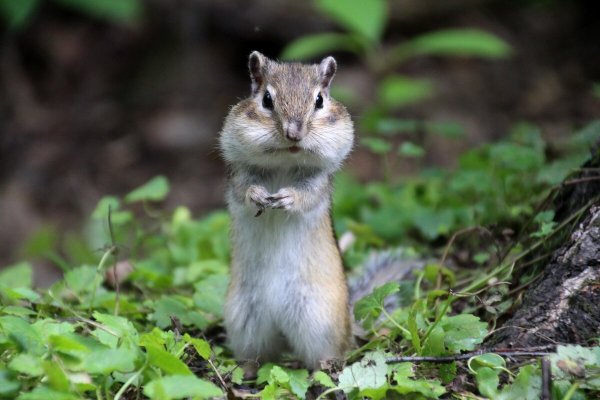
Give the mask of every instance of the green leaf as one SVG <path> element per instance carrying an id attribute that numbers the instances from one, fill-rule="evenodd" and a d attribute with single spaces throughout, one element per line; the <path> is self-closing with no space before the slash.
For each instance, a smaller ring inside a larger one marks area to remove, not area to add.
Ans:
<path id="1" fill-rule="evenodd" d="M 317 0 L 316 5 L 319 10 L 324 13 L 351 32 L 357 33 L 376 43 L 380 38 L 387 18 L 387 2 L 384 0 L 371 0 L 367 1 L 361 0 L 347 0 L 343 1 L 335 0 Z"/>
<path id="2" fill-rule="evenodd" d="M 411 142 L 405 141 L 407 142 L 403 142 L 399 149 L 398 153 L 401 155 L 408 157 L 412 157 L 416 158 L 421 157 L 425 154 L 425 150 L 422 147 L 415 144 Z"/>
<path id="3" fill-rule="evenodd" d="M 511 52 L 511 47 L 503 40 L 491 33 L 475 29 L 446 29 L 427 33 L 412 39 L 391 50 L 400 60 L 419 55 L 471 56 L 485 58 L 490 58 L 494 59 L 507 57 Z"/>
<path id="4" fill-rule="evenodd" d="M 368 148 L 372 152 L 376 154 L 385 154 L 389 153 L 392 149 L 391 144 L 387 141 L 383 139 L 371 137 L 361 138 L 361 144 Z"/>
<path id="5" fill-rule="evenodd" d="M 2 332 L 14 342 L 19 348 L 19 349 L 35 356 L 40 356 L 45 352 L 45 348 L 39 335 L 35 329 L 27 322 L 19 317 L 9 316 L 0 317 L 0 332 Z"/>
<path id="6" fill-rule="evenodd" d="M 186 364 L 178 358 L 157 345 L 145 344 L 148 356 L 149 363 L 159 368 L 168 374 L 177 375 L 193 375 Z"/>
<path id="7" fill-rule="evenodd" d="M 196 351 L 204 360 L 208 360 L 210 358 L 212 351 L 210 345 L 206 340 L 197 338 L 191 338 L 187 332 L 184 336 L 184 340 L 188 343 L 192 344 Z"/>
<path id="8" fill-rule="evenodd" d="M 309 374 L 306 369 L 285 369 L 289 377 L 289 386 L 292 392 L 300 399 L 304 399 L 307 391 L 310 385 L 310 382 L 308 378 Z"/>
<path id="9" fill-rule="evenodd" d="M 97 374 L 106 375 L 114 371 L 127 372 L 132 372 L 135 368 L 135 361 L 137 357 L 136 352 L 122 348 L 120 349 L 106 349 L 92 352 L 88 354 L 84 361 L 82 366 L 83 370 L 91 374 Z"/>
<path id="10" fill-rule="evenodd" d="M 530 400 L 536 400 L 540 398 L 541 390 L 541 378 L 537 372 L 537 368 L 533 365 L 527 365 L 521 368 L 513 384 L 507 387 L 503 388 L 502 392 L 495 398 L 499 400 L 511 400 L 515 399 Z"/>
<path id="11" fill-rule="evenodd" d="M 336 386 L 334 382 L 332 381 L 331 377 L 322 371 L 317 371 L 313 373 L 313 377 L 314 381 L 319 383 L 321 385 L 328 388 L 332 388 Z"/>
<path id="12" fill-rule="evenodd" d="M 21 385 L 14 375 L 8 371 L 0 369 L 0 398 L 6 397 L 7 398 L 12 398 L 16 392 L 20 389 Z"/>
<path id="13" fill-rule="evenodd" d="M 37 377 L 42 375 L 44 371 L 37 358 L 25 353 L 21 353 L 16 355 L 10 362 L 8 365 L 9 369 L 27 375 L 34 377 Z"/>
<path id="14" fill-rule="evenodd" d="M 161 201 L 165 199 L 170 189 L 168 180 L 163 176 L 157 176 L 145 184 L 129 193 L 125 197 L 125 202 L 130 203 L 142 201 Z"/>
<path id="15" fill-rule="evenodd" d="M 313 58 L 330 52 L 344 50 L 354 52 L 358 52 L 360 47 L 356 40 L 351 35 L 334 33 L 323 33 L 303 36 L 287 44 L 280 57 L 284 60 L 308 60 Z"/>
<path id="16" fill-rule="evenodd" d="M 95 18 L 102 19 L 117 23 L 132 23 L 140 18 L 142 11 L 142 3 L 138 0 L 54 0 L 65 6 L 81 12 Z"/>
<path id="17" fill-rule="evenodd" d="M 223 396 L 223 392 L 215 385 L 208 381 L 200 379 L 192 375 L 174 375 L 153 380 L 144 386 L 143 393 L 151 399 L 178 399 L 190 397 L 197 399 L 202 399 Z"/>
<path id="18" fill-rule="evenodd" d="M 381 352 L 372 352 L 365 355 L 362 360 L 351 365 L 345 368 L 339 376 L 339 385 L 347 394 L 355 388 L 362 390 L 371 388 L 376 389 L 388 383 L 386 378 L 387 368 L 385 355 Z"/>
<path id="19" fill-rule="evenodd" d="M 158 301 L 154 303 L 154 312 L 149 315 L 150 320 L 155 320 L 160 328 L 166 328 L 171 326 L 171 317 L 177 317 L 183 325 L 194 325 L 200 329 L 204 329 L 208 325 L 208 321 L 200 314 L 192 310 L 178 298 L 171 296 L 163 296 Z"/>
<path id="20" fill-rule="evenodd" d="M 214 275 L 211 275 L 206 278 L 201 280 L 194 285 L 195 291 L 193 298 L 194 304 L 204 311 L 208 312 L 217 317 L 221 317 L 223 314 L 223 307 L 226 293 L 229 281 L 228 275 L 224 274 L 218 274 Z"/>
<path id="21" fill-rule="evenodd" d="M 56 361 L 44 361 L 42 364 L 49 385 L 52 389 L 56 390 L 55 394 L 57 398 L 62 399 L 63 392 L 69 392 L 69 380 L 66 374 L 63 370 L 61 365 Z M 53 397 L 42 397 L 39 399 L 49 399 Z M 53 394 L 50 392 L 49 396 Z M 33 392 L 37 392 L 34 389 Z"/>
<path id="22" fill-rule="evenodd" d="M 34 388 L 31 392 L 25 393 L 21 393 L 17 398 L 17 400 L 79 400 L 80 397 L 66 392 L 54 390 L 41 386 Z"/>
<path id="23" fill-rule="evenodd" d="M 401 395 L 406 395 L 410 393 L 419 393 L 428 398 L 438 398 L 446 392 L 445 388 L 436 380 L 423 380 L 425 379 L 414 380 L 404 377 L 397 380 L 395 385 L 389 387 Z"/>
<path id="24" fill-rule="evenodd" d="M 588 148 L 599 140 L 600 140 L 600 118 L 589 123 L 585 127 L 578 131 L 569 139 L 569 143 L 574 146 Z"/>
<path id="25" fill-rule="evenodd" d="M 354 314 L 357 321 L 365 320 L 365 323 L 369 325 L 380 315 L 384 307 L 384 301 L 386 297 L 399 291 L 399 284 L 396 282 L 388 282 L 382 286 L 375 288 L 371 294 L 364 297 L 357 302 L 354 307 Z"/>
<path id="26" fill-rule="evenodd" d="M 475 376 L 479 392 L 484 396 L 491 398 L 496 398 L 498 393 L 497 389 L 499 384 L 499 371 L 488 367 L 481 367 L 477 369 Z"/>
<path id="27" fill-rule="evenodd" d="M 476 345 L 481 344 L 488 332 L 486 323 L 480 321 L 478 317 L 470 314 L 455 315 L 457 316 L 444 317 L 439 325 L 445 330 L 445 344 L 448 350 L 453 353 L 457 353 L 464 350 L 470 351 L 475 349 Z"/>
<path id="28" fill-rule="evenodd" d="M 91 292 L 95 286 L 99 285 L 102 279 L 102 278 L 97 272 L 97 268 L 92 266 L 82 266 L 73 269 L 67 272 L 64 277 L 65 282 L 70 289 L 77 293 Z"/>
<path id="29" fill-rule="evenodd" d="M 424 100 L 433 95 L 433 84 L 428 80 L 422 79 L 410 78 L 405 76 L 395 75 L 384 79 L 379 86 L 378 91 L 378 98 L 381 104 L 387 108 L 394 109 Z"/>
<path id="30" fill-rule="evenodd" d="M 270 371 L 270 375 L 268 381 L 270 383 L 277 383 L 281 384 L 288 383 L 290 379 L 289 375 L 287 373 L 284 369 L 277 365 L 272 366 L 272 367 Z"/>
<path id="31" fill-rule="evenodd" d="M 0 272 L 0 287 L 3 286 L 9 288 L 25 287 L 29 288 L 32 286 L 33 276 L 33 272 L 30 263 L 22 262 L 17 264 L 10 266 Z"/>
<path id="32" fill-rule="evenodd" d="M 39 4 L 39 0 L 4 0 L 0 2 L 0 14 L 4 17 L 9 29 L 14 30 L 22 29 L 31 17 Z"/>

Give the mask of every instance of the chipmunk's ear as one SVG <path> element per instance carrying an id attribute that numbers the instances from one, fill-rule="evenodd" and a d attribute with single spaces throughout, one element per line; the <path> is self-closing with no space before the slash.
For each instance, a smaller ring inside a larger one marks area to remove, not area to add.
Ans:
<path id="1" fill-rule="evenodd" d="M 336 72 L 337 68 L 337 63 L 333 57 L 330 56 L 323 59 L 319 65 L 319 73 L 321 84 L 324 90 L 328 92 L 330 84 Z"/>
<path id="2" fill-rule="evenodd" d="M 267 59 L 264 55 L 257 51 L 253 51 L 249 57 L 249 71 L 252 83 L 252 93 L 255 94 L 258 90 L 262 84 L 264 80 L 264 68 L 267 62 Z"/>

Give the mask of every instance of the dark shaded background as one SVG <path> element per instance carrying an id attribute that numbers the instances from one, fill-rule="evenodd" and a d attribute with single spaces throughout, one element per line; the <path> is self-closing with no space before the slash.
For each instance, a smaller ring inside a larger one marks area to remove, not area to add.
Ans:
<path id="1" fill-rule="evenodd" d="M 304 34 L 333 30 L 337 28 L 314 10 L 310 2 L 254 0 L 243 1 L 154 0 L 145 2 L 143 17 L 137 24 L 123 25 L 94 19 L 53 3 L 43 3 L 22 32 L 1 31 L 0 54 L 0 268 L 22 257 L 21 243 L 41 228 L 52 225 L 59 231 L 78 228 L 103 194 L 124 194 L 158 174 L 165 174 L 173 184 L 167 207 L 184 203 L 197 215 L 223 206 L 224 168 L 216 150 L 217 133 L 229 107 L 249 92 L 246 63 L 248 53 L 255 49 L 276 58 L 286 43 Z M 385 34 L 385 42 L 397 43 L 416 34 L 449 27 L 478 27 L 494 33 L 513 45 L 514 55 L 506 60 L 422 57 L 403 64 L 399 72 L 434 79 L 438 91 L 434 99 L 403 109 L 398 116 L 459 122 L 468 134 L 462 142 L 449 142 L 435 137 L 425 144 L 428 152 L 423 163 L 452 168 L 456 154 L 472 145 L 501 138 L 515 122 L 524 120 L 540 125 L 546 138 L 562 137 L 600 113 L 600 100 L 592 93 L 592 84 L 600 81 L 600 27 L 593 1 L 506 1 L 462 0 L 450 1 L 396 0 L 391 2 L 392 17 Z M 373 80 L 354 56 L 336 53 L 340 66 L 336 81 L 355 88 L 367 99 L 374 95 Z M 375 157 L 358 148 L 347 167 L 364 180 L 379 177 Z M 415 172 L 415 165 L 399 165 L 397 175 Z M 351 109 L 357 120 L 361 110 Z"/>

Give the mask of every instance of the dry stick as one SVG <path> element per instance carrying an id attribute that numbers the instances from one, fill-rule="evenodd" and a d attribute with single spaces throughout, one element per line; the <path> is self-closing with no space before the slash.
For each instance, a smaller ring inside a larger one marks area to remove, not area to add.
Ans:
<path id="1" fill-rule="evenodd" d="M 119 315 L 120 307 L 120 287 L 117 269 L 118 249 L 115 243 L 114 235 L 112 225 L 112 213 L 111 206 L 109 203 L 108 208 L 108 226 L 111 242 L 113 261 L 112 271 L 115 284 L 115 306 L 114 313 L 117 317 Z"/>
<path id="2" fill-rule="evenodd" d="M 492 353 L 507 357 L 542 357 L 553 353 L 546 351 L 519 350 L 509 349 L 482 349 L 477 351 L 466 353 L 449 356 L 400 356 L 387 358 L 386 363 L 390 364 L 394 363 L 409 362 L 423 362 L 444 363 L 448 363 L 456 361 L 467 360 L 473 357 L 488 353 Z"/>
<path id="3" fill-rule="evenodd" d="M 210 356 L 207 360 L 209 364 L 212 368 L 217 376 L 225 392 L 227 392 L 229 388 L 228 387 L 220 373 L 218 371 L 211 359 L 210 360 Z"/>
<path id="4" fill-rule="evenodd" d="M 551 367 L 550 360 L 546 357 L 541 358 L 542 382 L 542 387 L 541 400 L 551 400 L 551 394 L 552 380 Z"/>
<path id="5" fill-rule="evenodd" d="M 591 181 L 600 180 L 600 176 L 594 176 L 590 177 L 586 177 L 578 178 L 570 180 L 563 182 L 563 185 L 568 185 L 577 184 L 583 182 Z"/>

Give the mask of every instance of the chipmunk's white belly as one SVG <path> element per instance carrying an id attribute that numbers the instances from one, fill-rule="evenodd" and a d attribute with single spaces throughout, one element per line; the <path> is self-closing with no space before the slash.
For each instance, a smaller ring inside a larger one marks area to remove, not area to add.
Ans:
<path id="1" fill-rule="evenodd" d="M 230 204 L 230 210 L 234 219 L 233 242 L 234 267 L 238 269 L 236 273 L 240 279 L 242 298 L 251 298 L 255 307 L 262 309 L 261 315 L 266 328 L 277 329 L 277 326 L 294 317 L 294 311 L 301 307 L 303 302 L 310 302 L 316 295 L 317 288 L 311 286 L 309 269 L 318 261 L 317 249 L 313 248 L 315 235 L 323 234 L 319 231 L 323 218 L 329 218 L 328 209 L 324 206 L 301 214 L 278 210 L 266 210 L 260 217 L 254 217 L 254 212 L 239 204 Z"/>

